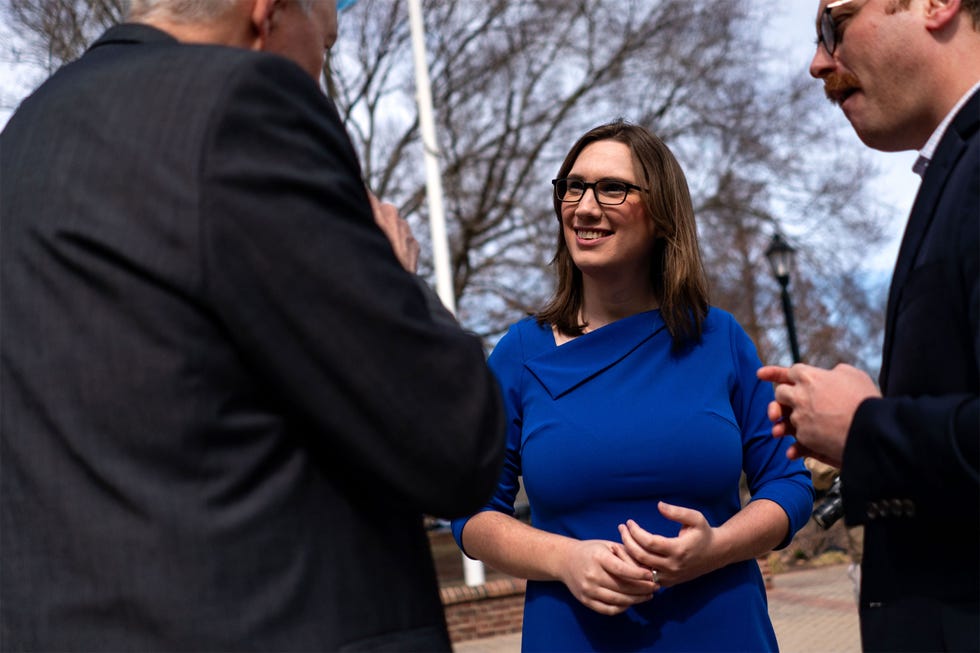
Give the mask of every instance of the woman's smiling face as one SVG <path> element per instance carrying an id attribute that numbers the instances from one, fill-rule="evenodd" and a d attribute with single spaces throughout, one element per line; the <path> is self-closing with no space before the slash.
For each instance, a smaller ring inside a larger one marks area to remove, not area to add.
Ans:
<path id="1" fill-rule="evenodd" d="M 656 233 L 653 221 L 649 216 L 640 191 L 630 190 L 624 202 L 618 205 L 599 205 L 594 189 L 589 188 L 578 202 L 565 202 L 561 207 L 564 238 L 575 265 L 586 275 L 625 274 L 634 273 L 648 277 Z M 615 140 L 602 140 L 591 143 L 581 151 L 567 177 L 590 183 L 602 180 L 616 180 L 643 187 L 647 185 L 645 180 L 637 178 L 632 152 L 628 145 Z"/>

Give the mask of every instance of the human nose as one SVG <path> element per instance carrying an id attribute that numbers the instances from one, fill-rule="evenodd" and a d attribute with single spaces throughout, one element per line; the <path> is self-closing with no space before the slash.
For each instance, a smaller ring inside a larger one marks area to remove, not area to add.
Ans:
<path id="1" fill-rule="evenodd" d="M 586 186 L 584 193 L 577 203 L 575 209 L 575 213 L 579 215 L 588 215 L 602 212 L 598 201 L 597 192 L 595 185 Z"/>
<path id="2" fill-rule="evenodd" d="M 817 43 L 816 50 L 809 67 L 809 73 L 813 78 L 821 79 L 829 75 L 837 65 L 835 57 L 829 53 L 822 43 Z"/>

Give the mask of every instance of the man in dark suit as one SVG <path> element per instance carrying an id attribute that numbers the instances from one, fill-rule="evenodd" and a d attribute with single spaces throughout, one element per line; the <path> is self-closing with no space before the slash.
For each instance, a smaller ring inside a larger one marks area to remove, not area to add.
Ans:
<path id="1" fill-rule="evenodd" d="M 317 86 L 324 50 L 333 43 L 337 23 L 333 0 L 136 0 L 130 23 L 108 30 L 79 61 L 64 67 L 25 101 L 0 136 L 0 334 L 0 650 L 223 651 L 450 650 L 422 513 L 452 518 L 482 506 L 497 480 L 503 445 L 503 419 L 497 390 L 478 340 L 437 314 L 376 224 L 355 155 L 333 106 Z M 379 206 L 379 220 L 392 235 L 404 225 L 389 206 Z M 411 241 L 403 232 L 392 243 L 410 265 Z"/>
<path id="2" fill-rule="evenodd" d="M 840 468 L 846 523 L 866 525 L 860 609 L 863 648 L 876 651 L 976 651 L 980 646 L 980 471 L 980 413 L 978 409 L 978 375 L 980 371 L 980 133 L 980 0 L 821 0 L 817 17 L 819 41 L 810 71 L 824 81 L 827 97 L 840 106 L 861 139 L 872 148 L 889 151 L 920 149 L 916 170 L 924 178 L 905 231 L 890 290 L 879 392 L 867 374 L 843 364 L 829 371 L 801 365 L 762 368 L 759 377 L 779 383 L 770 413 L 774 435 L 796 435 L 793 455 L 811 455 Z"/>

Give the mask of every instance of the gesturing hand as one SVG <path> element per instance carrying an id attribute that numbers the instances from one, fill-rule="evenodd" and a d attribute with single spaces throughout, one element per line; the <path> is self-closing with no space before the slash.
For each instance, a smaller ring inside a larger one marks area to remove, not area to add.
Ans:
<path id="1" fill-rule="evenodd" d="M 656 578 L 661 586 L 668 587 L 696 578 L 721 566 L 720 562 L 712 554 L 712 547 L 715 537 L 715 532 L 701 512 L 659 501 L 658 508 L 663 516 L 682 525 L 677 537 L 667 537 L 648 532 L 631 519 L 618 527 L 626 553 L 639 565 L 657 571 Z"/>
<path id="2" fill-rule="evenodd" d="M 590 609 L 605 615 L 619 614 L 633 605 L 649 600 L 656 588 L 649 568 L 642 567 L 632 560 L 620 543 L 600 540 L 584 540 L 572 544 L 562 562 L 560 573 L 561 579 L 578 601 Z"/>
<path id="3" fill-rule="evenodd" d="M 396 207 L 392 204 L 381 202 L 374 194 L 368 193 L 376 223 L 388 239 L 398 260 L 407 271 L 414 274 L 417 270 L 420 247 L 412 232 L 406 220 L 399 215 Z"/>
<path id="4" fill-rule="evenodd" d="M 802 364 L 796 364 L 789 368 L 766 366 L 756 371 L 759 379 L 776 383 L 775 400 L 768 407 L 769 419 L 774 422 L 773 436 L 795 435 L 796 441 L 787 452 L 792 459 L 807 456 L 816 458 L 835 467 L 841 466 L 847 435 L 857 408 L 866 398 L 882 396 L 873 381 L 866 373 L 851 366 L 840 364 L 830 371 Z"/>

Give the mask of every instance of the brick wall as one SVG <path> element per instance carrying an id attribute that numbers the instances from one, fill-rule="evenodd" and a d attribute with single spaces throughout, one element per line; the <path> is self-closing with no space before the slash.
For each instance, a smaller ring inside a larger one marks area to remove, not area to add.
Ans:
<path id="1" fill-rule="evenodd" d="M 526 581 L 513 578 L 500 578 L 472 588 L 466 585 L 443 587 L 440 591 L 450 637 L 454 643 L 512 633 L 520 631 L 522 626 L 523 606 Z"/>

